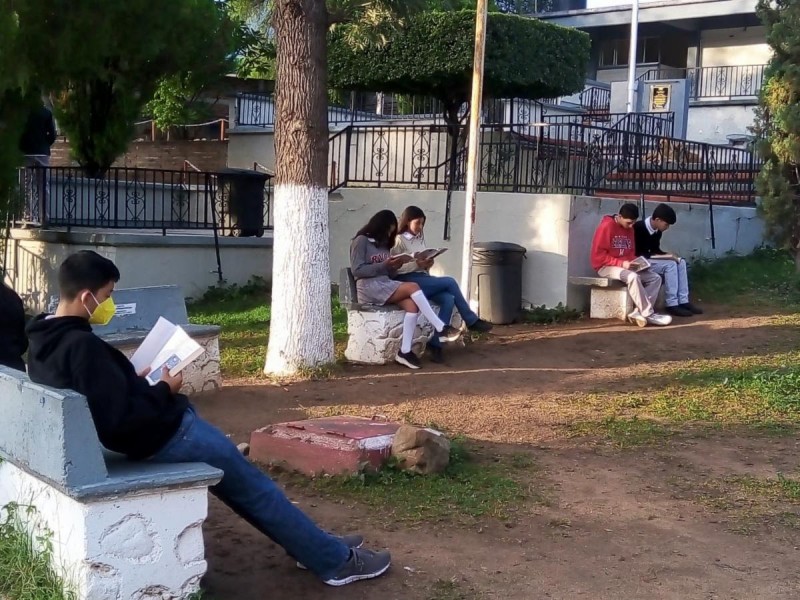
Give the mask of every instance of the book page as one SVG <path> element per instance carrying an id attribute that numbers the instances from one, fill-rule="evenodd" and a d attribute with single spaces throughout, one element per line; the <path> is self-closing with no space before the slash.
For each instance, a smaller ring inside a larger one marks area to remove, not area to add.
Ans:
<path id="1" fill-rule="evenodd" d="M 174 376 L 204 352 L 203 348 L 188 335 L 183 329 L 161 317 L 131 358 L 131 361 L 138 374 L 150 368 L 147 379 L 153 386 L 161 379 L 163 368 L 167 367 L 171 375 Z"/>
<path id="2" fill-rule="evenodd" d="M 642 256 L 638 256 L 635 260 L 631 261 L 630 265 L 629 270 L 637 272 L 647 269 L 651 266 L 650 262 Z"/>
<path id="3" fill-rule="evenodd" d="M 130 359 L 138 374 L 149 367 L 160 351 L 166 344 L 175 331 L 176 326 L 162 317 L 160 317 L 154 327 L 148 334 L 143 342 Z"/>
<path id="4" fill-rule="evenodd" d="M 161 379 L 163 368 L 168 367 L 170 375 L 175 376 L 186 366 L 203 353 L 202 347 L 196 342 L 179 326 L 175 326 L 172 334 L 151 362 L 149 366 L 151 370 L 147 377 L 152 384 L 157 383 Z"/>
<path id="5" fill-rule="evenodd" d="M 435 258 L 440 255 L 447 251 L 447 248 L 430 248 L 418 252 L 414 255 L 416 259 L 426 260 Z"/>

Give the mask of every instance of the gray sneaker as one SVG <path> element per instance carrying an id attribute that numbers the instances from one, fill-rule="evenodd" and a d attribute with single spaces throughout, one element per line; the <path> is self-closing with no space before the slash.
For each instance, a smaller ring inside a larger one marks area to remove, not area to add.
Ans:
<path id="1" fill-rule="evenodd" d="M 352 549 L 349 559 L 336 575 L 329 579 L 323 582 L 332 586 L 343 586 L 361 580 L 370 579 L 380 576 L 388 570 L 391 564 L 391 554 L 387 551 L 374 551 L 363 549 Z"/>
<path id="2" fill-rule="evenodd" d="M 339 538 L 348 548 L 353 549 L 357 549 L 362 547 L 364 540 L 363 536 L 356 534 L 352 534 L 348 535 L 344 535 Z M 297 561 L 296 566 L 301 569 L 308 569 L 301 563 Z"/>

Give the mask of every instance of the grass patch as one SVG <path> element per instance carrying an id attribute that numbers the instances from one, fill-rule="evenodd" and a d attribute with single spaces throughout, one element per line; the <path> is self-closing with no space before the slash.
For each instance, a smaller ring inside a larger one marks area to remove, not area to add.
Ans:
<path id="1" fill-rule="evenodd" d="M 24 526 L 18 511 L 25 508 L 11 504 L 4 507 L 5 519 L 0 524 L 0 597 L 9 600 L 75 600 L 75 594 L 65 588 L 64 582 L 52 569 L 52 541 L 47 533 L 37 534 L 29 533 Z M 30 506 L 27 510 L 29 517 L 36 510 Z"/>
<path id="2" fill-rule="evenodd" d="M 692 264 L 690 275 L 693 294 L 704 301 L 730 305 L 777 307 L 792 309 L 800 308 L 800 279 L 796 272 L 793 258 L 788 252 L 771 249 L 760 249 L 747 256 L 730 256 L 712 261 L 697 261 Z"/>
<path id="3" fill-rule="evenodd" d="M 310 479 L 293 475 L 287 483 L 309 488 L 326 497 L 336 497 L 359 502 L 376 509 L 393 522 L 417 523 L 428 522 L 448 522 L 467 523 L 486 517 L 510 520 L 527 501 L 545 502 L 544 496 L 531 489 L 523 480 L 536 467 L 530 459 L 498 457 L 494 459 L 480 456 L 469 451 L 464 441 L 457 438 L 452 440 L 450 465 L 443 474 L 421 476 L 401 470 L 396 464 L 389 464 L 377 472 L 363 472 L 354 476 L 326 476 Z"/>
<path id="4" fill-rule="evenodd" d="M 683 497 L 699 503 L 715 511 L 726 513 L 728 526 L 731 531 L 744 535 L 750 535 L 760 529 L 771 528 L 778 526 L 795 531 L 800 530 L 800 517 L 794 509 L 786 510 L 800 504 L 800 480 L 778 473 L 776 477 L 759 478 L 748 475 L 737 475 L 721 478 L 711 478 L 699 477 L 691 479 L 680 478 L 671 483 L 681 491 Z"/>
<path id="5" fill-rule="evenodd" d="M 655 444 L 663 441 L 673 434 L 670 429 L 655 421 L 647 419 L 642 419 L 636 416 L 630 418 L 615 416 L 611 416 L 599 421 L 582 421 L 567 426 L 568 433 L 573 436 L 596 436 L 619 448 L 629 448 Z"/>
<path id="6" fill-rule="evenodd" d="M 229 285 L 212 287 L 199 299 L 188 304 L 190 322 L 196 324 L 217 325 L 221 327 L 220 339 L 221 369 L 224 377 L 229 378 L 260 376 L 263 371 L 271 318 L 270 307 L 269 287 L 263 279 L 256 277 L 243 286 Z M 332 298 L 334 340 L 341 343 L 346 340 L 347 322 L 346 310 L 338 304 L 338 298 Z M 313 372 L 310 376 L 327 375 L 329 368 Z"/>
<path id="7" fill-rule="evenodd" d="M 583 316 L 580 311 L 566 307 L 560 302 L 555 308 L 548 308 L 543 305 L 538 307 L 534 307 L 522 311 L 522 316 L 521 321 L 525 323 L 540 324 L 555 324 L 572 322 L 579 319 Z"/>

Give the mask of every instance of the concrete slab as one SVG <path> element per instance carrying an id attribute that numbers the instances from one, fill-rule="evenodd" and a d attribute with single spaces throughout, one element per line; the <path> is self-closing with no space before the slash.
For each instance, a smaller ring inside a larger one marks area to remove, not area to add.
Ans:
<path id="1" fill-rule="evenodd" d="M 279 464 L 289 469 L 301 472 L 307 475 L 356 473 L 363 467 L 377 468 L 390 456 L 393 438 L 400 425 L 382 420 L 348 416 L 337 416 L 275 424 L 254 431 L 251 435 L 250 459 L 269 464 Z"/>

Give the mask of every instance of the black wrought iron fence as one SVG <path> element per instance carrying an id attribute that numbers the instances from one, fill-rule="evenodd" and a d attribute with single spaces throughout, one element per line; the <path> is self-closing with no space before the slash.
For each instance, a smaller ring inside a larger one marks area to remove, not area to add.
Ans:
<path id="1" fill-rule="evenodd" d="M 239 93 L 236 97 L 236 117 L 235 122 L 237 126 L 270 127 L 274 127 L 275 123 L 275 106 L 273 100 L 272 95 L 268 93 Z"/>
<path id="2" fill-rule="evenodd" d="M 47 227 L 160 230 L 166 235 L 168 230 L 209 230 L 224 235 L 259 235 L 272 226 L 272 189 L 271 176 L 266 175 L 263 197 L 231 198 L 230 174 L 209 172 L 113 167 L 98 177 L 89 177 L 78 167 L 28 167 L 20 170 L 20 187 L 23 203 L 14 221 Z"/>
<path id="3" fill-rule="evenodd" d="M 669 79 L 674 78 L 687 79 L 689 83 L 690 98 L 694 100 L 750 98 L 758 96 L 764 81 L 764 73 L 767 65 L 744 65 L 689 68 L 663 67 L 648 70 L 637 78 L 641 80 Z"/>
<path id="4" fill-rule="evenodd" d="M 633 194 L 694 198 L 722 203 L 753 203 L 755 198 L 754 180 L 761 164 L 751 150 L 676 139 L 671 136 L 671 121 L 664 118 L 643 118 L 627 115 L 613 128 L 555 118 L 536 127 L 522 128 L 511 124 L 482 126 L 480 140 L 480 190 L 530 193 Z M 458 136 L 455 166 L 451 164 L 450 139 L 446 126 L 386 126 L 351 126 L 333 136 L 330 142 L 330 186 L 332 190 L 345 186 L 360 187 L 409 187 L 425 189 L 464 189 L 465 136 Z"/>

